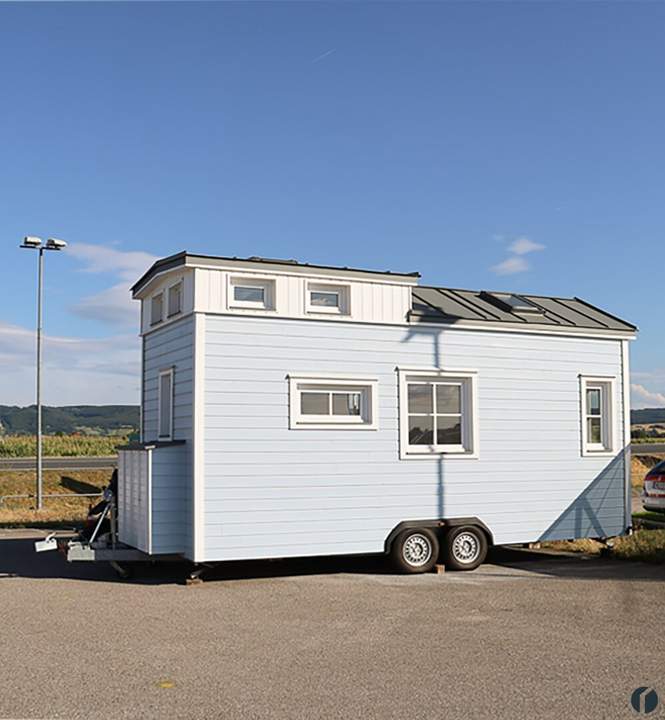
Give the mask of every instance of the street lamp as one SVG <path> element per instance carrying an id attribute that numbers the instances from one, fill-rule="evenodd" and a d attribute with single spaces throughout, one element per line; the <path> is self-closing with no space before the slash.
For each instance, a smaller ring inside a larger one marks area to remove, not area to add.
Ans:
<path id="1" fill-rule="evenodd" d="M 43 503 L 42 450 L 42 420 L 41 387 L 42 343 L 42 307 L 43 285 L 43 256 L 45 250 L 59 251 L 65 248 L 67 244 L 65 241 L 53 238 L 49 238 L 43 246 L 41 238 L 33 236 L 25 236 L 23 242 L 19 247 L 39 251 L 38 268 L 37 322 L 36 396 L 37 416 L 36 441 L 37 448 L 36 457 L 36 509 L 41 511 Z"/>

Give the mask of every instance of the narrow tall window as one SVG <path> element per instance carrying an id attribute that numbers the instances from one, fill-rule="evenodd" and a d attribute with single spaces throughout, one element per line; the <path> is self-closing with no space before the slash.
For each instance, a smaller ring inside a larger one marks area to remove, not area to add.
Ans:
<path id="1" fill-rule="evenodd" d="M 614 448 L 613 435 L 614 412 L 613 403 L 613 378 L 603 378 L 581 377 L 582 413 L 582 451 L 584 455 L 591 455 L 601 453 L 612 453 Z"/>
<path id="2" fill-rule="evenodd" d="M 170 287 L 168 291 L 168 317 L 171 317 L 182 312 L 182 282 L 178 282 L 178 283 Z"/>
<path id="3" fill-rule="evenodd" d="M 173 368 L 160 372 L 159 376 L 158 397 L 158 438 L 168 440 L 172 439 L 173 411 Z"/>
<path id="4" fill-rule="evenodd" d="M 475 376 L 441 371 L 412 371 L 400 369 L 400 456 L 404 458 L 448 453 L 469 456 L 477 456 L 477 440 L 475 426 Z"/>
<path id="5" fill-rule="evenodd" d="M 161 322 L 163 318 L 163 293 L 160 293 L 152 297 L 151 302 L 151 325 L 157 324 Z"/>

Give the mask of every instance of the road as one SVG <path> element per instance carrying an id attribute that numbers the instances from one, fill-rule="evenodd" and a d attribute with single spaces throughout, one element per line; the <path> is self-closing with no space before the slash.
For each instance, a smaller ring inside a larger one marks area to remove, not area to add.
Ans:
<path id="1" fill-rule="evenodd" d="M 400 576 L 389 573 L 378 559 L 346 558 L 226 564 L 214 578 L 192 588 L 180 584 L 183 568 L 157 568 L 131 584 L 114 580 L 108 567 L 83 564 L 69 565 L 56 553 L 33 554 L 29 532 L 0 530 L 0 717 L 94 719 L 149 718 L 302 719 L 490 719 L 499 720 L 635 718 L 628 701 L 635 687 L 654 686 L 665 700 L 665 667 L 660 639 L 665 633 L 665 614 L 654 610 L 661 607 L 665 588 L 665 568 L 606 560 L 589 560 L 524 551 L 503 551 L 475 572 Z"/>
<path id="2" fill-rule="evenodd" d="M 104 457 L 68 457 L 60 458 L 54 457 L 44 458 L 44 469 L 67 469 L 71 470 L 78 469 L 95 469 L 115 467 L 117 463 L 117 456 L 108 456 Z M 35 465 L 35 458 L 0 458 L 0 470 L 32 470 Z M 631 447 L 632 454 L 665 454 L 665 444 L 651 443 L 633 443 Z"/>
<path id="3" fill-rule="evenodd" d="M 631 446 L 631 452 L 636 455 L 655 454 L 665 454 L 665 443 L 633 443 Z"/>
<path id="4" fill-rule="evenodd" d="M 117 456 L 109 456 L 107 457 L 51 457 L 43 459 L 43 469 L 74 470 L 103 469 L 116 467 L 117 463 Z M 0 458 L 0 470 L 33 470 L 35 467 L 36 458 Z"/>

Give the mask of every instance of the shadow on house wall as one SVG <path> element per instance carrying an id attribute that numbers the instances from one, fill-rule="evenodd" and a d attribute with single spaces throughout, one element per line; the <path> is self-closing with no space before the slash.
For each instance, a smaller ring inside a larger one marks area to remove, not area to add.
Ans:
<path id="1" fill-rule="evenodd" d="M 608 537 L 620 534 L 624 531 L 625 511 L 624 459 L 626 451 L 625 448 L 611 461 L 585 489 L 542 534 L 538 540 L 561 540 L 585 537 Z"/>

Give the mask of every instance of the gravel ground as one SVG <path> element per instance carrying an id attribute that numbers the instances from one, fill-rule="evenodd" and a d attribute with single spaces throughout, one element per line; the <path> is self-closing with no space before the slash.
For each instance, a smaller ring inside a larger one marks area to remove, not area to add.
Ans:
<path id="1" fill-rule="evenodd" d="M 390 574 L 377 558 L 357 558 L 229 564 L 200 586 L 181 585 L 184 568 L 173 566 L 146 573 L 136 582 L 118 582 L 106 567 L 86 564 L 69 565 L 56 553 L 33 554 L 32 539 L 44 533 L 0 530 L 0 717 L 5 718 L 385 718 L 553 718 L 632 718 L 629 695 L 638 686 L 654 686 L 662 698 L 661 707 L 649 717 L 665 717 L 665 665 L 663 658 L 665 568 L 522 551 L 496 551 L 491 562 L 474 572 L 406 577 Z"/>

